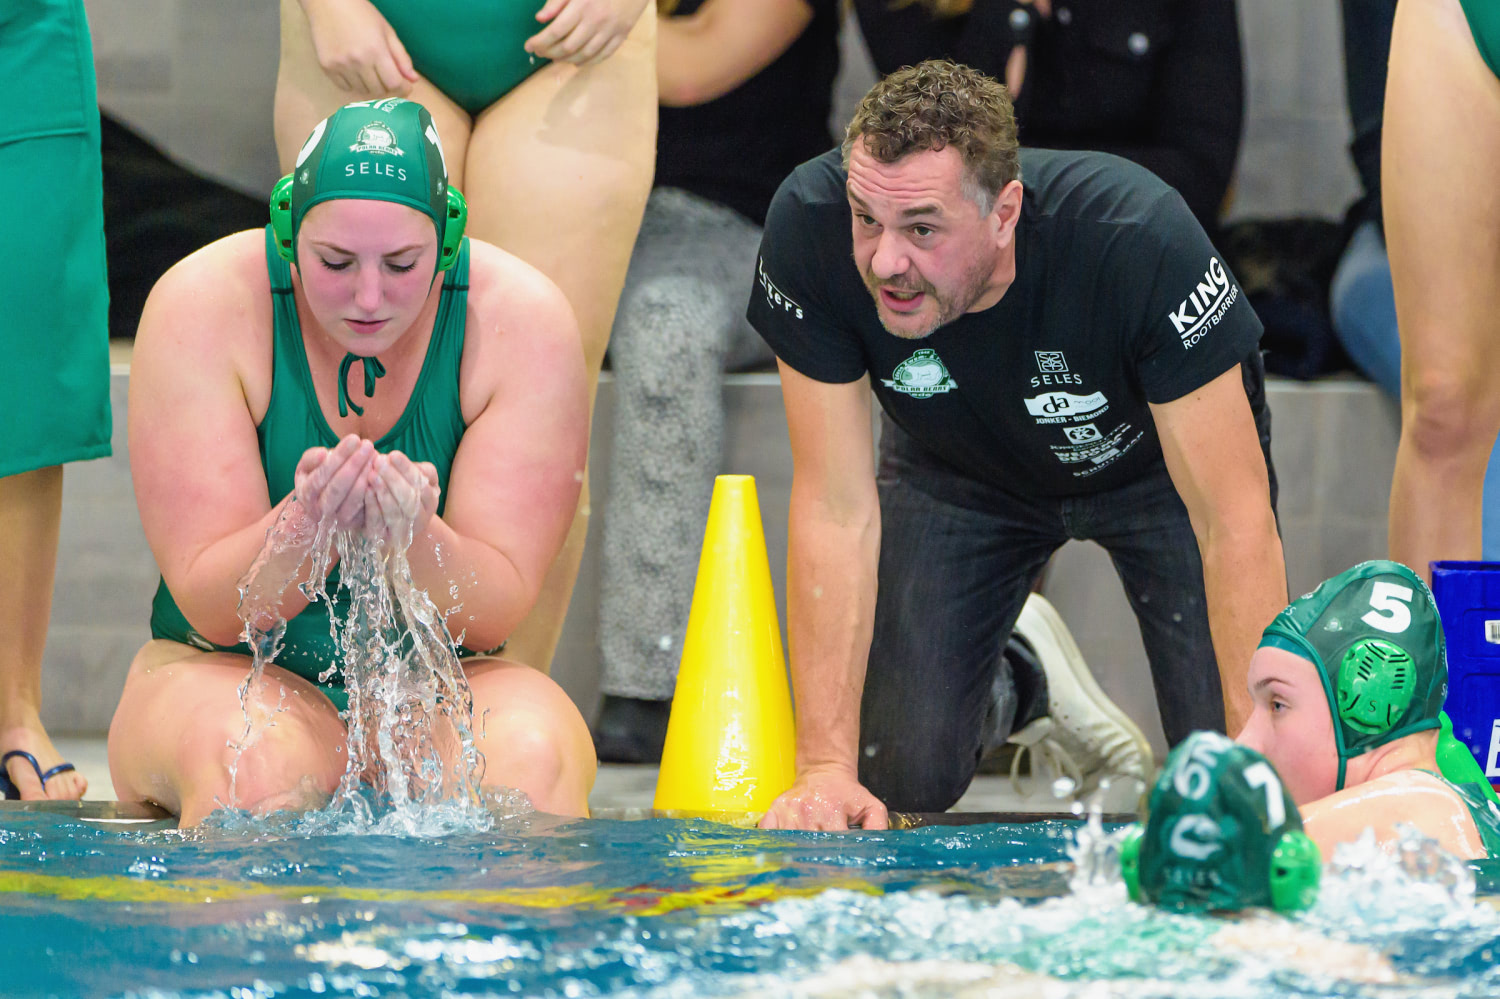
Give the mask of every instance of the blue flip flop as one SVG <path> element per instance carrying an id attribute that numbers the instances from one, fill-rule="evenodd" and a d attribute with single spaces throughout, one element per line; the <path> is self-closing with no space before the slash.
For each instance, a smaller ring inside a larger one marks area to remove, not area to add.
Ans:
<path id="1" fill-rule="evenodd" d="M 33 768 L 44 790 L 48 780 L 62 773 L 76 770 L 73 764 L 65 762 L 45 771 L 42 770 L 39 763 L 33 755 L 23 750 L 13 750 L 0 757 L 0 792 L 5 800 L 16 800 L 21 797 L 19 789 L 9 775 L 7 767 L 10 760 L 18 757 L 24 759 Z"/>

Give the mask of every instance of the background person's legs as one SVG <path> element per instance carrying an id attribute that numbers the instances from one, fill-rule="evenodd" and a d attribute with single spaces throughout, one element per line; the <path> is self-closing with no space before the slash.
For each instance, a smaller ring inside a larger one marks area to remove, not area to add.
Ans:
<path id="1" fill-rule="evenodd" d="M 34 755 L 43 772 L 63 762 L 40 720 L 41 693 L 41 665 L 50 618 L 61 512 L 63 471 L 60 465 L 0 478 L 0 637 L 0 752 L 23 750 Z M 64 772 L 49 779 L 44 792 L 31 766 L 22 759 L 12 759 L 6 769 L 23 798 L 79 798 L 87 788 L 86 780 L 77 772 Z"/>
<path id="2" fill-rule="evenodd" d="M 1221 684 L 1209 626 L 1201 560 L 1187 511 L 1166 473 L 1158 477 L 1071 503 L 1070 516 L 1077 516 L 1080 536 L 1096 541 L 1109 552 L 1139 624 L 1168 745 L 1173 747 L 1195 729 L 1225 730 L 1225 717 Z"/>
<path id="3" fill-rule="evenodd" d="M 609 345 L 616 390 L 613 448 L 609 465 L 609 501 L 604 520 L 600 608 L 601 690 L 605 698 L 594 733 L 601 760 L 624 762 L 659 761 L 683 643 L 714 480 L 722 464 L 724 420 L 722 374 L 731 353 L 742 360 L 752 347 L 768 362 L 772 354 L 743 317 L 761 230 L 732 210 L 676 189 L 658 189 L 651 195 Z"/>
<path id="4" fill-rule="evenodd" d="M 1013 499 L 997 504 L 998 492 L 924 462 L 902 432 L 883 419 L 879 482 L 882 528 L 877 606 L 861 708 L 859 773 L 861 782 L 892 811 L 941 812 L 956 802 L 971 782 L 987 737 L 1007 737 L 1018 713 L 1031 707 L 1017 704 L 1013 683 L 995 674 L 1010 668 L 1000 654 L 1034 580 L 1053 551 L 1065 540 L 1060 522 Z"/>
<path id="5" fill-rule="evenodd" d="M 1389 260 L 1380 227 L 1373 221 L 1361 225 L 1346 248 L 1332 282 L 1330 300 L 1334 329 L 1345 349 L 1361 372 L 1395 399 L 1400 399 L 1400 344 Z M 1483 490 L 1483 558 L 1500 562 L 1500 440 L 1489 455 Z"/>
<path id="6" fill-rule="evenodd" d="M 291 172 L 298 152 L 316 124 L 345 104 L 360 98 L 338 87 L 324 72 L 318 62 L 307 19 L 297 0 L 281 0 L 280 21 L 280 54 L 274 104 L 274 129 L 279 165 L 284 172 Z M 463 172 L 471 121 L 470 116 L 425 79 L 418 79 L 408 96 L 429 109 L 439 133 L 451 184 L 467 195 Z"/>
<path id="7" fill-rule="evenodd" d="M 1402 346 L 1402 429 L 1391 493 L 1390 555 L 1427 576 L 1431 559 L 1475 559 L 1481 552 L 1484 470 L 1500 430 L 1500 365 L 1494 362 L 1500 339 L 1500 191 L 1494 180 L 1500 159 L 1500 80 L 1482 60 L 1458 0 L 1403 0 L 1397 9 L 1387 87 L 1382 154 L 1384 217 Z"/>
<path id="8" fill-rule="evenodd" d="M 581 330 L 592 398 L 654 171 L 657 100 L 655 65 L 655 9 L 648 5 L 636 27 L 611 57 L 590 67 L 551 63 L 477 117 L 468 149 L 463 190 L 469 201 L 471 234 L 498 245 L 541 270 L 561 288 L 573 308 Z M 589 491 L 586 471 L 577 515 L 530 614 L 508 639 L 506 655 L 548 672 L 578 571 L 589 520 Z"/>

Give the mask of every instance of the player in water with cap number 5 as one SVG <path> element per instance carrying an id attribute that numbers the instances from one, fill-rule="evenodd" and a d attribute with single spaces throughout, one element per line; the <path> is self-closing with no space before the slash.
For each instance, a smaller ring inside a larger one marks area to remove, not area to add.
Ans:
<path id="1" fill-rule="evenodd" d="M 310 540 L 284 524 L 318 522 L 380 539 L 412 538 L 408 556 L 415 583 L 445 607 L 473 695 L 475 740 L 486 761 L 484 784 L 523 789 L 542 811 L 583 815 L 596 766 L 586 725 L 567 695 L 544 674 L 491 655 L 528 611 L 573 516 L 587 444 L 588 391 L 576 320 L 561 291 L 538 270 L 493 246 L 464 237 L 464 198 L 449 186 L 441 145 L 425 107 L 391 99 L 347 105 L 316 126 L 271 202 L 271 226 L 223 238 L 179 263 L 155 286 L 140 322 L 131 376 L 130 445 L 138 507 L 163 579 L 152 608 L 152 638 L 134 658 L 109 736 L 110 771 L 120 799 L 155 801 L 191 824 L 230 799 L 229 766 L 236 763 L 233 803 L 257 811 L 314 805 L 336 787 L 345 767 L 342 683 L 329 634 L 329 603 L 309 603 L 295 584 L 285 586 L 277 612 L 288 621 L 283 650 L 248 699 L 253 710 L 279 713 L 242 755 L 234 747 L 246 725 L 238 691 L 252 663 L 241 636 L 237 583 L 276 528 L 281 549 L 260 571 L 295 583 Z"/>
<path id="2" fill-rule="evenodd" d="M 1448 682 L 1443 629 L 1430 591 L 1414 572 L 1400 563 L 1381 560 L 1362 563 L 1330 579 L 1288 606 L 1266 629 L 1250 664 L 1248 680 L 1254 708 L 1239 740 L 1263 753 L 1277 768 L 1301 810 L 1308 834 L 1327 852 L 1371 828 L 1382 844 L 1395 844 L 1398 824 L 1409 823 L 1459 857 L 1500 856 L 1500 811 L 1476 761 L 1452 735 L 1442 710 Z"/>

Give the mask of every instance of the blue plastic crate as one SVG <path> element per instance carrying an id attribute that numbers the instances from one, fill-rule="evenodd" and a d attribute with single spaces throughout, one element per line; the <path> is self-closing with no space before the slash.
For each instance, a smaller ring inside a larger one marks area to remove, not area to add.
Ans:
<path id="1" fill-rule="evenodd" d="M 1449 681 L 1446 709 L 1452 720 L 1455 736 L 1469 748 L 1491 782 L 1500 788 L 1500 562 L 1437 561 L 1432 563 L 1432 589 L 1442 619 L 1447 646 Z"/>

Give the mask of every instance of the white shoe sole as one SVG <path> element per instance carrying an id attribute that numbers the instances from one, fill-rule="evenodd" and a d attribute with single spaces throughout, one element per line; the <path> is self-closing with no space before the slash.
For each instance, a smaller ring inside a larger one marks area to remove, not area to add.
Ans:
<path id="1" fill-rule="evenodd" d="M 1137 767 L 1129 767 L 1118 748 L 1106 759 L 1105 768 L 1110 773 L 1128 774 L 1147 781 L 1156 764 L 1149 743 L 1139 728 L 1099 687 L 1067 627 L 1054 607 L 1041 595 L 1033 593 L 1028 596 L 1014 630 L 1031 644 L 1047 675 L 1049 715 L 1063 728 L 1076 732 L 1075 726 L 1067 723 L 1063 709 L 1067 703 L 1083 702 L 1126 734 L 1138 756 Z M 1065 670 L 1046 670 L 1044 665 L 1064 664 Z M 1072 691 L 1059 690 L 1059 680 L 1074 687 Z"/>

